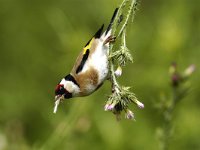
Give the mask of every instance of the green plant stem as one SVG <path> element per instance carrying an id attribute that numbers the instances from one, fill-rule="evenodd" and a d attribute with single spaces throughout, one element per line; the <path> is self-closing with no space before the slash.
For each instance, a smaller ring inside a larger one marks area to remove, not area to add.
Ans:
<path id="1" fill-rule="evenodd" d="M 134 116 L 132 111 L 128 109 L 130 103 L 134 103 L 140 108 L 144 108 L 144 104 L 143 104 L 137 100 L 134 93 L 129 91 L 130 87 L 121 86 L 118 82 L 116 76 L 120 76 L 122 72 L 121 67 L 121 66 L 125 66 L 127 62 L 133 62 L 132 57 L 126 45 L 126 28 L 128 24 L 130 21 L 131 15 L 132 17 L 135 13 L 136 7 L 136 0 L 124 0 L 120 6 L 118 10 L 118 12 L 113 23 L 112 30 L 112 34 L 113 36 L 117 35 L 116 38 L 119 42 L 114 46 L 113 44 L 110 44 L 109 53 L 109 73 L 110 77 L 109 77 L 112 87 L 112 93 L 109 97 L 106 103 L 105 108 L 106 111 L 111 111 L 115 114 L 117 118 L 118 118 L 123 110 L 125 113 L 125 118 L 130 119 L 134 119 Z M 116 71 L 115 73 L 115 65 L 119 65 Z M 120 40 L 118 40 L 119 37 Z"/>
<path id="2" fill-rule="evenodd" d="M 172 97 L 170 103 L 166 105 L 166 106 L 163 111 L 163 119 L 164 117 L 163 124 L 163 129 L 162 127 L 163 132 L 163 136 L 160 142 L 160 150 L 167 150 L 169 149 L 169 145 L 170 139 L 172 136 L 172 121 L 173 113 L 175 106 L 177 103 L 177 102 L 181 100 L 180 93 L 178 92 L 179 88 L 180 87 L 172 87 Z"/>
<path id="3" fill-rule="evenodd" d="M 125 21 L 119 32 L 117 36 L 117 38 L 123 33 L 124 33 L 123 35 L 122 42 L 125 47 L 126 45 L 126 43 L 125 38 L 126 34 L 125 30 L 127 26 L 129 20 L 133 11 L 134 11 L 134 5 L 136 2 L 136 0 L 132 0 L 131 3 L 130 8 L 126 16 Z M 110 67 L 110 80 L 112 84 L 112 91 L 114 90 L 119 91 L 120 87 L 116 79 L 114 67 L 114 59 L 112 58 L 111 57 L 109 61 Z M 114 23 L 112 30 L 112 35 L 115 35 L 115 33 L 117 29 L 117 25 L 116 25 L 118 20 L 121 18 L 119 18 L 120 16 L 121 11 L 122 13 L 122 9 L 129 0 L 124 0 L 121 4 L 119 8 L 119 10 L 115 20 Z M 113 52 L 113 45 L 110 45 L 110 49 L 109 50 L 110 54 L 109 55 L 111 56 Z"/>
<path id="4" fill-rule="evenodd" d="M 158 108 L 162 111 L 163 123 L 163 124 L 159 133 L 159 138 L 160 150 L 168 150 L 171 137 L 173 136 L 173 122 L 172 124 L 173 114 L 175 109 L 178 103 L 185 97 L 188 92 L 190 87 L 186 84 L 185 83 L 188 79 L 188 78 L 195 70 L 195 66 L 193 65 L 188 66 L 183 73 L 177 71 L 177 67 L 176 63 L 172 63 L 172 64 L 169 69 L 171 77 L 171 88 L 172 92 L 171 97 L 172 98 L 167 101 L 166 99 L 161 99 L 160 104 Z"/>
<path id="5" fill-rule="evenodd" d="M 136 4 L 136 0 L 132 0 L 129 11 L 128 12 L 126 16 L 126 19 L 124 23 L 117 36 L 117 37 L 121 36 L 121 35 L 126 28 L 127 25 L 132 14 L 134 10 L 134 4 Z M 122 4 L 120 8 L 124 7 L 123 6 Z M 128 0 L 124 1 L 126 2 L 130 1 Z"/>

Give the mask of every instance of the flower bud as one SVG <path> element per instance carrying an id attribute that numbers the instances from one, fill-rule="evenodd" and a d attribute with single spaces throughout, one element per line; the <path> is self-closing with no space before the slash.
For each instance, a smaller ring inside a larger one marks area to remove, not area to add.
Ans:
<path id="1" fill-rule="evenodd" d="M 118 77 L 122 75 L 122 69 L 119 65 L 116 71 L 115 70 L 115 75 Z"/>
<path id="2" fill-rule="evenodd" d="M 134 114 L 131 110 L 127 109 L 125 116 L 126 119 L 134 119 Z"/>
<path id="3" fill-rule="evenodd" d="M 138 107 L 142 109 L 144 108 L 144 104 L 139 101 L 138 100 L 137 105 Z"/>
<path id="4" fill-rule="evenodd" d="M 110 111 L 114 109 L 115 105 L 113 104 L 106 104 L 104 107 L 105 112 L 106 111 Z"/>
<path id="5" fill-rule="evenodd" d="M 169 68 L 169 73 L 172 75 L 176 73 L 177 71 L 177 65 L 174 61 L 174 64 L 173 62 Z"/>
<path id="6" fill-rule="evenodd" d="M 144 104 L 139 101 L 136 99 L 132 101 L 138 106 L 138 107 L 142 109 L 143 107 L 144 109 Z"/>
<path id="7" fill-rule="evenodd" d="M 193 63 L 192 65 L 191 65 L 187 68 L 186 69 L 184 72 L 184 76 L 187 77 L 188 77 L 194 72 L 196 67 L 195 66 Z"/>

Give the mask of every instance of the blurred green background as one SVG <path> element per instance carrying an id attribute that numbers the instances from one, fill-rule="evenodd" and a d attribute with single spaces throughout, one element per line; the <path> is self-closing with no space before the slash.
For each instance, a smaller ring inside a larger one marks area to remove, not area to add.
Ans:
<path id="1" fill-rule="evenodd" d="M 199 97 L 200 82 L 199 78 L 200 54 L 200 0 L 170 0 L 166 1 L 162 0 L 142 0 L 139 6 L 139 10 L 136 15 L 134 22 L 128 29 L 127 44 L 134 58 L 134 63 L 127 66 L 124 70 L 123 75 L 120 79 L 120 83 L 131 86 L 137 96 L 145 105 L 145 109 L 141 110 L 132 104 L 131 108 L 134 112 L 136 117 L 136 121 L 131 121 L 123 119 L 118 123 L 113 114 L 103 110 L 107 95 L 110 94 L 110 85 L 108 81 L 96 92 L 90 96 L 82 98 L 74 98 L 60 105 L 56 115 L 52 113 L 54 104 L 54 89 L 59 80 L 69 72 L 77 56 L 84 45 L 103 23 L 108 24 L 110 18 L 114 10 L 121 2 L 121 0 L 56 0 L 0 0 L 0 117 L 0 150 L 27 150 L 38 149 L 47 150 L 61 149 L 76 150 L 83 149 L 100 150 L 143 149 L 154 150 L 158 149 L 158 141 L 155 134 L 156 130 L 161 124 L 162 118 L 153 106 L 154 101 L 158 100 L 161 93 L 170 93 L 169 82 L 168 68 L 172 61 L 176 61 L 182 70 L 190 64 L 196 64 L 197 70 L 191 79 L 191 90 L 189 94 L 178 106 L 174 113 L 174 136 L 171 140 L 170 145 L 170 150 L 186 150 L 191 149 L 196 150 L 200 150 L 200 112 L 199 108 L 200 104 Z"/>

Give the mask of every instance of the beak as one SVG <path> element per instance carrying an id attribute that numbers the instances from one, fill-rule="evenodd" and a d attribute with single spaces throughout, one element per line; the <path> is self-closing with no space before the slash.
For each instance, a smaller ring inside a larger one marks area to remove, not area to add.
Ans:
<path id="1" fill-rule="evenodd" d="M 64 100 L 64 95 L 56 95 L 55 97 L 55 101 L 57 101 L 60 100 L 58 101 Z"/>

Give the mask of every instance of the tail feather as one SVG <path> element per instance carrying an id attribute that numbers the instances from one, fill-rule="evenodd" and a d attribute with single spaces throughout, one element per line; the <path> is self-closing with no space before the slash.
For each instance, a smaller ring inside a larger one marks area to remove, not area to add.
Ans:
<path id="1" fill-rule="evenodd" d="M 107 35 L 107 34 L 110 30 L 113 24 L 113 22 L 117 14 L 118 10 L 118 8 L 116 8 L 111 19 L 109 24 L 106 30 L 105 35 Z"/>
<path id="2" fill-rule="evenodd" d="M 104 25 L 104 23 L 99 30 L 95 33 L 94 38 L 100 38 L 101 37 Z"/>
<path id="3" fill-rule="evenodd" d="M 86 48 L 87 44 L 88 46 L 93 37 L 96 39 L 101 37 L 104 25 L 105 24 L 103 24 L 94 35 L 86 44 L 85 46 Z"/>

